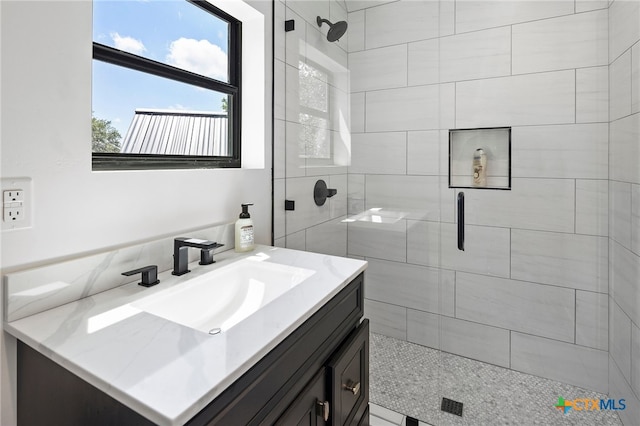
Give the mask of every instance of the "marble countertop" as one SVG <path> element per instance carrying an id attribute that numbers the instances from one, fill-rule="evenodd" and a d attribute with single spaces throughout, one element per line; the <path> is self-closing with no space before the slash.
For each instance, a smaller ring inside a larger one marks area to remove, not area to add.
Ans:
<path id="1" fill-rule="evenodd" d="M 240 254 L 229 251 L 217 254 L 215 265 L 201 266 L 196 262 L 188 265 L 192 272 L 180 277 L 172 276 L 169 270 L 159 274 L 160 284 L 146 289 L 134 282 L 33 315 L 3 324 L 6 331 L 104 392 L 157 424 L 166 425 L 182 425 L 199 412 L 259 360 L 277 345 L 366 268 L 366 261 L 258 245 L 254 251 Z M 312 276 L 233 327 L 217 335 L 210 335 L 144 312 L 133 313 L 125 308 L 128 304 L 246 257 L 257 257 L 262 261 L 288 265 L 316 271 Z"/>

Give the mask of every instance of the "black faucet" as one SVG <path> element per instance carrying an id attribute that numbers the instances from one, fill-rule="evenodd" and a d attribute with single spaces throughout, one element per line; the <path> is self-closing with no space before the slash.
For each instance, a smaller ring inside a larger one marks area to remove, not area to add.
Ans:
<path id="1" fill-rule="evenodd" d="M 141 273 L 142 275 L 142 280 L 138 284 L 146 287 L 150 287 L 159 283 L 160 282 L 157 278 L 158 269 L 157 265 L 150 265 L 144 267 L 122 273 L 122 275 L 127 276 L 136 275 L 134 274 Z"/>
<path id="2" fill-rule="evenodd" d="M 201 265 L 206 265 L 214 263 L 212 251 L 214 249 L 225 245 L 207 240 L 181 237 L 174 239 L 174 266 L 172 274 L 180 276 L 191 271 L 187 269 L 188 263 L 188 249 L 189 247 L 201 249 L 201 259 L 199 263 Z"/>

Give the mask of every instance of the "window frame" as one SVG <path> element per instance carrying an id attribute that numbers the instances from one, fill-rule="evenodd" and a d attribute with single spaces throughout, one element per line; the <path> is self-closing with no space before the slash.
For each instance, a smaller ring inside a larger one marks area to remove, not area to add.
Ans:
<path id="1" fill-rule="evenodd" d="M 176 81 L 228 95 L 227 115 L 229 122 L 229 140 L 232 156 L 209 156 L 118 153 L 92 153 L 92 171 L 109 170 L 141 170 L 219 168 L 241 168 L 241 121 L 242 31 L 242 22 L 204 0 L 184 0 L 229 23 L 228 68 L 228 83 L 175 67 L 127 52 L 93 41 L 93 59 L 114 65 Z"/>

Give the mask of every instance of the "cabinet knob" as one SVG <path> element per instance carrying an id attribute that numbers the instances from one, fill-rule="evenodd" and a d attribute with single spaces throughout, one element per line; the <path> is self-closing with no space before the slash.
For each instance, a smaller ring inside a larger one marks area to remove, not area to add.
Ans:
<path id="1" fill-rule="evenodd" d="M 359 393 L 360 387 L 361 386 L 360 382 L 354 384 L 352 381 L 348 381 L 347 384 L 343 384 L 343 388 L 351 392 L 355 395 L 357 395 Z"/>
<path id="2" fill-rule="evenodd" d="M 317 407 L 316 405 L 317 413 L 318 415 L 322 416 L 323 420 L 326 422 L 328 421 L 330 412 L 330 405 L 328 401 L 323 401 L 317 400 Z"/>

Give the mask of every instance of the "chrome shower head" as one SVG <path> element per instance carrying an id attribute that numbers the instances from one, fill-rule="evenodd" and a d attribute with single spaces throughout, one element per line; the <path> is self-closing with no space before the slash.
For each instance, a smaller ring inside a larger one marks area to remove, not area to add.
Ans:
<path id="1" fill-rule="evenodd" d="M 317 23 L 320 28 L 323 23 L 327 23 L 330 27 L 327 34 L 327 39 L 330 43 L 338 40 L 344 35 L 346 31 L 348 26 L 347 22 L 343 21 L 339 21 L 335 23 L 332 23 L 326 19 L 324 19 L 317 15 Z"/>

